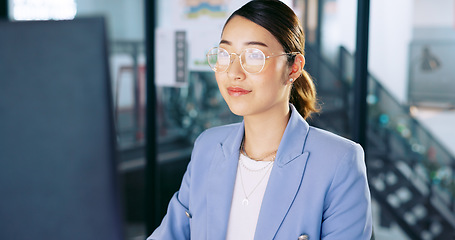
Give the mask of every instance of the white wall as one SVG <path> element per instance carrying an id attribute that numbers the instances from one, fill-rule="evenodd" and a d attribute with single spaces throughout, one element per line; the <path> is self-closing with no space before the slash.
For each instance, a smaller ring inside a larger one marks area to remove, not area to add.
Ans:
<path id="1" fill-rule="evenodd" d="M 455 27 L 455 21 L 454 17 L 455 11 L 455 0 L 414 0 L 414 12 L 413 21 L 414 27 Z"/>
<path id="2" fill-rule="evenodd" d="M 357 0 L 338 0 L 339 11 L 338 15 L 338 19 L 341 39 L 340 40 L 341 45 L 345 47 L 349 51 L 354 54 L 356 46 L 356 34 L 357 12 Z"/>
<path id="3" fill-rule="evenodd" d="M 401 102 L 405 103 L 407 99 L 408 69 L 409 45 L 412 39 L 413 19 L 413 0 L 371 0 L 370 12 L 369 60 L 369 69 L 372 74 L 377 77 L 387 90 Z"/>
<path id="4" fill-rule="evenodd" d="M 143 0 L 76 0 L 77 8 L 77 17 L 86 16 L 97 16 L 101 15 L 106 17 L 108 21 L 108 33 L 111 40 L 144 40 L 145 36 L 144 35 L 145 30 L 144 25 L 144 17 L 145 13 L 144 2 Z"/>
<path id="5" fill-rule="evenodd" d="M 343 46 L 348 49 L 352 54 L 355 51 L 356 35 L 357 4 L 357 0 L 338 0 L 336 1 L 325 1 L 323 7 L 323 17 L 321 25 L 321 47 L 323 56 L 328 60 L 334 64 L 337 64 L 338 59 L 339 47 Z"/>

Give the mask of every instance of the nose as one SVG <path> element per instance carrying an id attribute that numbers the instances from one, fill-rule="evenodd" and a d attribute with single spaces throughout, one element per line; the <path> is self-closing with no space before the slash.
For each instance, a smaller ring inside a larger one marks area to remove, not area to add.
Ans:
<path id="1" fill-rule="evenodd" d="M 245 78 L 245 73 L 241 65 L 240 61 L 240 57 L 236 54 L 232 54 L 231 57 L 231 62 L 227 72 L 228 75 L 231 80 L 241 80 Z"/>

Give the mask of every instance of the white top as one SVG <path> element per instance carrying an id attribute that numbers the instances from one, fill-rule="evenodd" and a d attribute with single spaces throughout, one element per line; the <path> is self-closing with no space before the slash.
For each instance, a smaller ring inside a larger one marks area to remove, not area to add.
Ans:
<path id="1" fill-rule="evenodd" d="M 240 156 L 234 188 L 229 220 L 228 222 L 227 235 L 226 240 L 250 240 L 254 239 L 255 231 L 263 198 L 274 162 L 268 161 L 255 161 L 241 154 Z"/>

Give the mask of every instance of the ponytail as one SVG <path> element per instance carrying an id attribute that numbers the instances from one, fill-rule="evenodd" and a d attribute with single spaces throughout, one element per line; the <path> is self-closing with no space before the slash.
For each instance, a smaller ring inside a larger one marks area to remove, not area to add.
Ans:
<path id="1" fill-rule="evenodd" d="M 310 75 L 304 69 L 302 75 L 294 81 L 290 96 L 290 102 L 295 106 L 297 110 L 304 119 L 307 119 L 313 113 L 319 112 L 319 108 L 317 105 L 316 91 L 314 83 Z"/>

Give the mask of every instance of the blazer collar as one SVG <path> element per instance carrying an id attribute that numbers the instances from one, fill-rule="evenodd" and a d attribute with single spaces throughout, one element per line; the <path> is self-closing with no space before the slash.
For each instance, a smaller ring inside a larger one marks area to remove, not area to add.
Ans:
<path id="1" fill-rule="evenodd" d="M 304 151 L 305 145 L 310 127 L 297 111 L 293 105 L 291 105 L 292 113 L 279 147 L 274 167 L 272 170 L 266 190 L 263 199 L 255 234 L 255 239 L 273 239 L 286 216 L 290 208 L 301 185 L 306 166 L 308 160 L 309 152 Z"/>
<path id="2" fill-rule="evenodd" d="M 307 135 L 309 130 L 309 124 L 305 121 L 292 104 L 290 104 L 291 114 L 290 118 L 287 125 L 283 136 L 279 146 L 275 162 L 276 166 L 282 167 L 290 162 L 303 153 Z"/>
<path id="3" fill-rule="evenodd" d="M 264 196 L 257 227 L 256 229 L 262 229 L 267 228 L 266 231 L 256 231 L 255 239 L 272 239 L 284 218 L 295 196 L 300 185 L 307 159 L 308 153 L 303 154 L 307 134 L 309 130 L 309 126 L 306 122 L 300 115 L 292 104 L 290 103 L 291 115 L 279 146 L 275 162 L 275 166 L 272 170 L 268 185 Z M 236 131 L 232 131 L 222 142 L 218 143 L 210 168 L 210 173 L 208 178 L 207 207 L 207 235 L 208 239 L 224 239 L 226 236 L 230 210 L 239 157 L 239 150 L 244 134 L 244 124 L 241 123 Z M 298 159 L 302 161 L 293 161 Z"/>
<path id="4" fill-rule="evenodd" d="M 236 131 L 232 131 L 225 140 L 217 144 L 210 168 L 210 171 L 208 179 L 207 204 L 207 239 L 225 239 L 227 232 L 227 227 L 230 211 L 238 163 L 240 145 L 244 135 L 244 125 L 242 122 Z"/>

